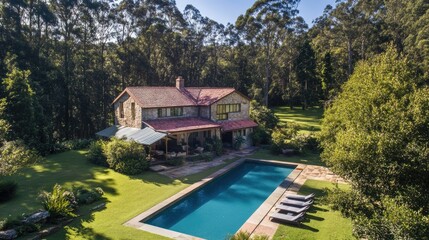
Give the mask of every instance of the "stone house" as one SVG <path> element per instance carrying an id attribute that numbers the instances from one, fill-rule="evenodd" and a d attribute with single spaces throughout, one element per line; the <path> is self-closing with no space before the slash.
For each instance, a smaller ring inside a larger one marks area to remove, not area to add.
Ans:
<path id="1" fill-rule="evenodd" d="M 233 144 L 236 138 L 241 137 L 245 140 L 241 147 L 250 146 L 251 140 L 249 136 L 257 125 L 249 117 L 250 99 L 233 88 L 185 87 L 185 80 L 181 77 L 177 77 L 175 87 L 152 87 L 148 86 L 128 87 L 113 101 L 115 121 L 115 125 L 96 134 L 103 136 L 124 136 L 155 148 L 166 146 L 189 146 L 193 147 L 202 146 L 208 138 L 219 137 L 225 143 Z"/>

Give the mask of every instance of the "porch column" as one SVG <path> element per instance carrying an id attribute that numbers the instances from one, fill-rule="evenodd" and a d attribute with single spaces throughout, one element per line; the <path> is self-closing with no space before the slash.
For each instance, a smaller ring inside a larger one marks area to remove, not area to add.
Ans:
<path id="1" fill-rule="evenodd" d="M 184 134 L 183 132 L 184 136 L 186 145 L 186 155 L 188 155 L 189 147 L 189 143 L 188 145 L 189 138 L 188 140 L 189 136 L 189 133 L 185 132 Z"/>
<path id="2" fill-rule="evenodd" d="M 165 140 L 165 160 L 168 160 L 167 154 L 168 152 L 168 135 L 166 135 Z"/>

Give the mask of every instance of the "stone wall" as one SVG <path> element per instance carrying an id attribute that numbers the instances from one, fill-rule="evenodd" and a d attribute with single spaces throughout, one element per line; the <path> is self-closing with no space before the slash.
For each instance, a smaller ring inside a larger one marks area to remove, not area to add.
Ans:
<path id="1" fill-rule="evenodd" d="M 114 105 L 115 124 L 118 125 L 129 127 L 140 128 L 142 127 L 142 110 L 140 106 L 126 93 L 125 93 L 119 100 L 114 103 Z M 123 104 L 124 114 L 124 118 L 120 118 L 120 106 L 119 108 L 121 101 Z M 134 121 L 132 118 L 131 103 L 135 103 L 135 116 Z"/>
<path id="2" fill-rule="evenodd" d="M 246 148 L 252 146 L 252 145 L 251 133 L 253 132 L 253 128 L 245 128 L 247 129 L 234 130 L 233 133 L 233 142 L 237 137 L 242 136 L 245 140 L 240 147 L 241 148 Z M 244 130 L 244 134 L 243 136 L 243 132 Z"/>
<path id="3" fill-rule="evenodd" d="M 211 120 L 216 121 L 218 121 L 216 118 L 217 106 L 219 104 L 234 104 L 238 103 L 241 104 L 241 110 L 240 112 L 232 113 L 228 113 L 228 119 L 226 120 L 219 120 L 219 123 L 220 122 L 224 121 L 237 120 L 249 119 L 249 112 L 250 104 L 249 100 L 245 98 L 241 95 L 235 92 L 223 98 L 217 102 L 211 105 Z"/>
<path id="4" fill-rule="evenodd" d="M 210 107 L 208 107 L 200 106 L 200 117 L 208 119 L 210 118 Z"/>

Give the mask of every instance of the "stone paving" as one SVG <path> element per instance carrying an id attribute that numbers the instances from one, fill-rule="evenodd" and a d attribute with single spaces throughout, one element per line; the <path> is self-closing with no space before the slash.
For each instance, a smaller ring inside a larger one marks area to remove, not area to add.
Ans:
<path id="1" fill-rule="evenodd" d="M 302 171 L 301 173 L 288 188 L 281 197 L 279 197 L 275 203 L 271 205 L 271 209 L 267 212 L 264 218 L 251 232 L 254 235 L 268 235 L 271 239 L 274 235 L 278 228 L 279 224 L 270 220 L 268 216 L 275 212 L 276 212 L 275 207 L 279 203 L 281 199 L 285 198 L 286 195 L 291 194 L 297 194 L 302 185 L 304 184 L 307 179 L 312 179 L 322 181 L 328 181 L 334 183 L 346 183 L 346 181 L 340 177 L 336 175 L 331 171 L 327 168 L 322 166 L 308 165 L 304 165 L 302 164 L 296 168 L 302 167 Z"/>
<path id="2" fill-rule="evenodd" d="M 230 151 L 226 154 L 215 158 L 211 161 L 207 162 L 185 162 L 183 166 L 177 167 L 165 167 L 164 165 L 165 170 L 157 173 L 170 177 L 174 179 L 201 172 L 201 171 L 217 166 L 224 164 L 226 160 L 234 159 L 234 158 L 246 156 L 252 153 L 255 150 L 253 149 L 247 149 L 239 151 Z"/>

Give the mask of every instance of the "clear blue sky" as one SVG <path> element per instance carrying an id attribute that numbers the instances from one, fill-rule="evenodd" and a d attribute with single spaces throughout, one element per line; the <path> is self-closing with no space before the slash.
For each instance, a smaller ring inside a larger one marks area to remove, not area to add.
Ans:
<path id="1" fill-rule="evenodd" d="M 182 12 L 187 4 L 191 4 L 196 7 L 200 11 L 203 16 L 206 16 L 216 21 L 225 25 L 229 22 L 234 24 L 238 16 L 245 13 L 246 10 L 253 5 L 254 1 L 252 0 L 176 0 L 176 4 Z M 324 9 L 326 5 L 331 4 L 333 7 L 335 4 L 335 0 L 301 0 L 298 8 L 300 12 L 299 14 L 303 17 L 308 25 L 311 26 L 311 22 L 316 18 L 322 14 Z"/>

